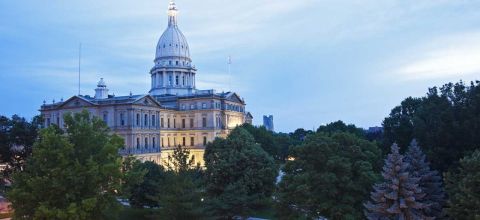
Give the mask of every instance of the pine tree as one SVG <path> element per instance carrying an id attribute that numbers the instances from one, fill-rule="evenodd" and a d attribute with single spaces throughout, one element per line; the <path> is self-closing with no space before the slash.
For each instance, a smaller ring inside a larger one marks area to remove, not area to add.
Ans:
<path id="1" fill-rule="evenodd" d="M 408 172 L 408 163 L 404 162 L 403 157 L 399 152 L 399 147 L 395 143 L 391 148 L 391 152 L 385 161 L 382 174 L 385 182 L 374 185 L 374 189 L 371 195 L 371 200 L 365 205 L 366 211 L 365 213 L 367 218 L 371 220 L 382 219 L 403 219 L 407 220 L 422 219 L 433 219 L 426 216 L 425 217 L 424 210 L 428 205 L 418 202 L 426 196 L 418 185 L 419 179 L 412 177 Z"/>
<path id="2" fill-rule="evenodd" d="M 445 203 L 445 195 L 443 187 L 442 179 L 438 172 L 430 169 L 430 164 L 426 161 L 426 157 L 420 148 L 415 140 L 413 140 L 410 145 L 408 150 L 406 153 L 405 160 L 409 165 L 408 172 L 414 177 L 420 179 L 418 185 L 426 195 L 420 202 L 430 205 L 425 209 L 425 213 L 429 216 L 433 216 L 437 219 L 444 217 L 443 210 L 443 206 Z"/>

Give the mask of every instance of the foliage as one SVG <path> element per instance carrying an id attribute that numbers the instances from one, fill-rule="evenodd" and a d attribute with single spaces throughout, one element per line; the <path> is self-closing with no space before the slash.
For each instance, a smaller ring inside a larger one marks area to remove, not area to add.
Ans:
<path id="1" fill-rule="evenodd" d="M 206 172 L 205 176 L 206 192 L 206 200 L 207 210 L 211 216 L 219 218 L 226 218 L 231 219 L 235 216 L 247 216 L 257 209 L 269 198 L 273 191 L 275 179 L 277 171 L 274 161 L 255 141 L 253 137 L 249 132 L 242 128 L 238 127 L 232 131 L 226 139 L 222 139 L 218 138 L 207 145 L 205 155 Z"/>
<path id="2" fill-rule="evenodd" d="M 439 89 L 435 87 L 430 89 L 425 97 L 419 98 L 408 98 L 403 101 L 400 106 L 395 107 L 387 118 L 383 121 L 385 140 L 385 147 L 396 141 L 402 149 L 407 146 L 412 139 L 416 138 L 427 156 L 431 161 L 432 168 L 441 172 L 445 172 L 450 168 L 454 168 L 462 156 L 468 152 L 472 152 L 479 147 L 480 139 L 478 132 L 480 125 L 480 82 L 471 82 L 469 86 L 461 81 L 455 84 L 451 83 L 446 84 Z"/>
<path id="3" fill-rule="evenodd" d="M 339 120 L 340 121 L 333 122 L 326 125 L 324 125 L 320 126 L 317 130 L 317 132 L 322 132 L 330 134 L 338 132 L 345 132 L 353 134 L 361 138 L 365 138 L 365 133 L 363 129 L 362 128 L 358 128 L 354 125 L 352 124 L 346 125 L 343 121 Z"/>
<path id="4" fill-rule="evenodd" d="M 443 187 L 442 179 L 437 171 L 431 171 L 429 164 L 426 160 L 426 157 L 418 145 L 414 139 L 411 143 L 405 156 L 405 160 L 409 165 L 407 170 L 413 178 L 420 178 L 418 183 L 421 190 L 427 195 L 419 201 L 429 205 L 425 210 L 426 215 L 431 216 L 436 218 L 434 219 L 440 219 L 444 217 L 443 208 L 445 204 L 445 195 Z"/>
<path id="5" fill-rule="evenodd" d="M 126 181 L 126 190 L 131 206 L 135 208 L 152 207 L 158 207 L 158 197 L 163 191 L 163 183 L 166 175 L 163 167 L 158 165 L 153 162 L 147 161 L 143 163 L 137 160 L 133 162 L 132 168 L 124 175 L 129 178 Z"/>
<path id="6" fill-rule="evenodd" d="M 364 205 L 366 209 L 365 214 L 368 219 L 430 219 L 431 216 L 424 215 L 425 209 L 429 205 L 420 202 L 425 196 L 418 184 L 420 178 L 414 177 L 408 173 L 409 164 L 404 161 L 404 157 L 400 154 L 398 146 L 395 143 L 391 148 L 391 152 L 385 161 L 382 174 L 385 181 L 374 185 L 371 195 L 371 201 Z"/>
<path id="7" fill-rule="evenodd" d="M 362 219 L 363 208 L 362 203 L 368 196 L 369 188 L 379 177 L 376 171 L 380 169 L 377 163 L 381 157 L 381 150 L 373 143 L 360 138 L 354 134 L 339 132 L 335 132 L 331 134 L 319 133 L 309 136 L 303 144 L 291 150 L 291 155 L 295 160 L 287 162 L 283 170 L 285 174 L 279 185 L 277 213 L 281 219 L 297 219 L 303 216 L 314 219 L 324 217 L 331 219 Z"/>
<path id="8" fill-rule="evenodd" d="M 460 160 L 460 166 L 455 170 L 447 173 L 445 178 L 446 180 L 446 190 L 449 195 L 449 208 L 447 208 L 448 214 L 455 219 L 480 219 L 480 167 L 480 150 L 476 150 L 472 155 L 467 156 Z"/>
<path id="9" fill-rule="evenodd" d="M 53 126 L 41 131 L 39 140 L 34 144 L 32 156 L 27 161 L 24 171 L 14 175 L 12 188 L 8 195 L 14 209 L 15 219 L 111 219 L 109 211 L 119 206 L 114 196 L 120 187 L 121 171 L 121 159 L 118 154 L 118 150 L 123 146 L 123 140 L 115 135 L 110 135 L 107 127 L 104 122 L 96 118 L 91 119 L 87 111 L 73 115 L 67 114 L 64 118 L 66 129 L 65 135 Z"/>
<path id="10" fill-rule="evenodd" d="M 167 219 L 199 219 L 203 218 L 202 189 L 201 181 L 202 177 L 202 171 L 198 164 L 195 168 L 194 165 L 195 158 L 190 156 L 189 150 L 179 145 L 174 149 L 173 155 L 168 158 L 168 169 L 165 180 L 158 185 L 163 189 L 157 196 L 157 200 L 161 208 L 160 217 Z"/>
<path id="11" fill-rule="evenodd" d="M 25 160 L 31 155 L 33 143 L 36 141 L 38 135 L 38 131 L 42 123 L 42 118 L 39 116 L 34 117 L 30 123 L 25 118 L 13 115 L 11 119 L 4 116 L 0 116 L 0 164 L 8 164 L 7 168 L 2 173 L 2 178 L 0 178 L 0 183 L 4 177 L 10 181 L 12 173 L 23 170 L 25 164 Z"/>

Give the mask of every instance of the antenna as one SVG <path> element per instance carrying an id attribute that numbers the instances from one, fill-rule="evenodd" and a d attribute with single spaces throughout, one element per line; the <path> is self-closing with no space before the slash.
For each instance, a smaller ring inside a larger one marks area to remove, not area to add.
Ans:
<path id="1" fill-rule="evenodd" d="M 80 95 L 80 90 L 81 74 L 81 53 L 82 45 L 80 42 L 79 46 L 79 50 L 78 65 L 78 95 Z"/>
<path id="2" fill-rule="evenodd" d="M 231 68 L 232 60 L 230 54 L 227 59 L 228 73 L 229 88 L 230 92 L 232 91 L 231 84 Z"/>

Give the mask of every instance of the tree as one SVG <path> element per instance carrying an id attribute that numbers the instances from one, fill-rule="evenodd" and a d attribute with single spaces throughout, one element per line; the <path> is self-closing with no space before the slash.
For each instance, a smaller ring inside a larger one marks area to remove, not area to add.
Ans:
<path id="1" fill-rule="evenodd" d="M 231 219 L 235 216 L 246 216 L 263 204 L 264 201 L 269 199 L 273 191 L 275 179 L 277 171 L 273 158 L 266 153 L 255 141 L 251 134 L 242 128 L 238 127 L 232 131 L 226 139 L 222 139 L 218 138 L 207 145 L 204 158 L 206 167 L 205 182 L 206 186 L 206 205 L 210 215 L 219 218 L 224 218 Z"/>
<path id="2" fill-rule="evenodd" d="M 439 88 L 430 88 L 425 97 L 417 98 L 408 98 L 403 101 L 400 106 L 395 107 L 387 118 L 383 121 L 385 142 L 384 147 L 390 146 L 393 142 L 397 142 L 401 148 L 406 148 L 411 140 L 414 138 L 419 142 L 428 158 L 430 158 L 432 168 L 442 173 L 457 166 L 460 158 L 468 152 L 472 152 L 479 147 L 480 139 L 480 135 L 478 135 L 478 129 L 480 126 L 480 81 L 472 82 L 468 85 L 461 81 L 457 83 L 449 83 Z"/>
<path id="3" fill-rule="evenodd" d="M 317 132 L 322 132 L 332 134 L 332 133 L 341 132 L 345 132 L 353 134 L 361 138 L 365 138 L 365 133 L 363 129 L 359 128 L 352 124 L 346 125 L 343 121 L 339 120 L 340 121 L 333 122 L 326 125 L 324 125 L 320 126 L 317 130 Z"/>
<path id="4" fill-rule="evenodd" d="M 277 196 L 278 200 L 277 209 L 280 219 L 297 219 L 304 216 L 310 219 L 325 217 L 329 219 L 361 219 L 363 215 L 363 207 L 362 203 L 368 196 L 369 192 L 368 188 L 379 178 L 377 172 L 380 168 L 377 164 L 381 157 L 381 150 L 373 143 L 360 138 L 354 134 L 342 132 L 336 132 L 331 134 L 319 133 L 308 136 L 303 144 L 292 149 L 291 156 L 295 159 L 287 162 L 283 170 L 285 174 L 279 184 Z"/>
<path id="5" fill-rule="evenodd" d="M 455 170 L 451 171 L 446 174 L 446 190 L 449 196 L 449 198 L 447 212 L 452 219 L 480 219 L 480 167 L 480 150 L 476 150 L 472 155 L 467 156 L 460 160 L 460 166 Z"/>
<path id="6" fill-rule="evenodd" d="M 156 187 L 162 188 L 162 190 L 157 196 L 157 201 L 160 207 L 162 217 L 166 219 L 176 219 L 180 220 L 185 219 L 199 219 L 203 218 L 203 210 L 202 197 L 203 191 L 201 183 L 202 175 L 202 171 L 198 164 L 195 168 L 194 164 L 195 158 L 190 155 L 190 151 L 179 144 L 174 150 L 172 156 L 169 156 L 167 165 L 168 169 L 165 180 Z"/>
<path id="7" fill-rule="evenodd" d="M 15 172 L 23 170 L 27 158 L 31 155 L 33 143 L 37 140 L 38 132 L 43 119 L 39 116 L 35 116 L 30 123 L 25 118 L 13 115 L 11 119 L 4 116 L 0 116 L 0 164 L 6 164 L 7 168 L 2 173 L 3 178 L 0 178 L 0 183 L 4 178 L 11 181 L 11 175 Z"/>
<path id="8" fill-rule="evenodd" d="M 408 173 L 409 165 L 404 160 L 403 156 L 399 152 L 399 147 L 395 144 L 391 148 L 391 153 L 388 155 L 384 165 L 382 175 L 385 181 L 374 185 L 371 195 L 371 201 L 365 204 L 366 211 L 365 212 L 366 217 L 371 220 L 376 219 L 404 219 L 408 220 L 421 219 L 431 219 L 430 216 L 425 216 L 425 209 L 429 205 L 419 202 L 426 196 L 418 185 L 419 179 L 412 176 Z"/>
<path id="9" fill-rule="evenodd" d="M 444 217 L 443 208 L 445 201 L 445 196 L 442 181 L 442 179 L 437 171 L 431 170 L 429 164 L 426 160 L 426 156 L 422 151 L 414 139 L 411 143 L 405 156 L 405 160 L 409 165 L 407 170 L 413 178 L 419 178 L 418 184 L 421 189 L 426 195 L 419 201 L 429 205 L 425 210 L 426 215 L 434 217 L 437 219 L 440 219 Z"/>
<path id="10" fill-rule="evenodd" d="M 147 161 L 143 163 L 137 160 L 133 162 L 132 168 L 128 170 L 125 174 L 126 177 L 125 186 L 126 195 L 128 196 L 130 204 L 134 207 L 138 208 L 142 208 L 146 206 L 151 207 L 158 207 L 158 196 L 164 192 L 164 185 L 166 174 L 162 166 L 150 161 Z"/>
<path id="11" fill-rule="evenodd" d="M 67 113 L 64 117 L 66 129 L 64 134 L 54 127 L 50 127 L 42 130 L 38 141 L 34 144 L 32 156 L 27 161 L 24 171 L 14 175 L 12 188 L 8 195 L 14 209 L 15 219 L 111 219 L 109 211 L 118 206 L 115 196 L 120 187 L 121 171 L 121 159 L 117 151 L 123 146 L 123 140 L 116 135 L 110 135 L 108 128 L 103 121 L 96 118 L 91 119 L 87 111 L 73 115 Z"/>

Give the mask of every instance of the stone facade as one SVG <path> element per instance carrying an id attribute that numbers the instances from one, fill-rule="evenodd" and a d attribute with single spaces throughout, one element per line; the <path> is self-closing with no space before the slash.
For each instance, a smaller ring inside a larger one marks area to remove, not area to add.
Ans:
<path id="1" fill-rule="evenodd" d="M 154 65 L 150 72 L 151 78 L 151 88 L 148 94 L 140 95 L 118 96 L 108 95 L 107 85 L 103 79 L 100 80 L 95 91 L 95 96 L 83 95 L 74 96 L 65 101 L 42 105 L 40 110 L 45 120 L 45 127 L 55 124 L 63 128 L 63 115 L 70 112 L 74 113 L 87 109 L 91 115 L 103 119 L 112 131 L 125 139 L 125 147 L 119 152 L 123 155 L 133 155 L 142 160 L 154 161 L 160 164 L 164 164 L 168 156 L 172 154 L 175 146 L 181 145 L 187 147 L 195 158 L 196 162 L 203 166 L 203 155 L 206 144 L 218 137 L 226 137 L 231 130 L 240 124 L 252 122 L 252 115 L 245 110 L 246 103 L 239 95 L 233 92 L 226 92 L 218 93 L 213 90 L 197 90 L 195 84 L 196 69 L 191 62 L 188 44 L 185 38 L 178 28 L 176 20 L 176 5 L 171 1 L 169 8 L 169 25 L 157 44 L 157 50 Z"/>

